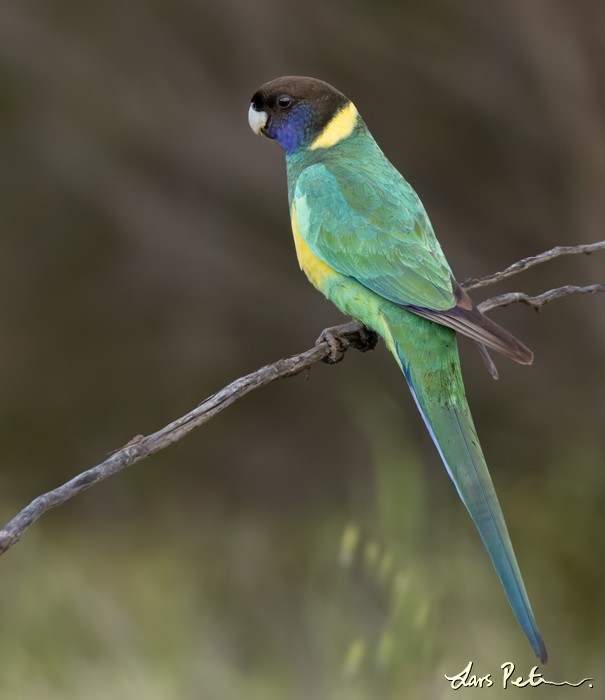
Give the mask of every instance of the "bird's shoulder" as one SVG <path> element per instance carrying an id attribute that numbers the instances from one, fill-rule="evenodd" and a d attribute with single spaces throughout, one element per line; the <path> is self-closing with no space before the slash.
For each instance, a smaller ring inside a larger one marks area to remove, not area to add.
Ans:
<path id="1" fill-rule="evenodd" d="M 306 197 L 308 206 L 317 210 L 317 216 L 324 218 L 331 215 L 337 228 L 344 215 L 350 222 L 353 217 L 357 235 L 363 239 L 380 238 L 384 245 L 399 245 L 423 248 L 449 270 L 447 262 L 434 233 L 430 220 L 418 195 L 370 137 L 370 139 L 354 139 L 349 143 L 333 148 L 300 170 L 291 189 L 292 198 Z"/>
<path id="2" fill-rule="evenodd" d="M 380 152 L 354 158 L 350 154 L 331 154 L 301 170 L 292 186 L 292 203 L 302 236 L 314 254 L 338 271 L 353 277 L 374 291 L 399 304 L 415 304 L 432 308 L 448 308 L 454 304 L 451 283 L 451 271 L 436 239 L 423 206 L 413 189 Z"/>

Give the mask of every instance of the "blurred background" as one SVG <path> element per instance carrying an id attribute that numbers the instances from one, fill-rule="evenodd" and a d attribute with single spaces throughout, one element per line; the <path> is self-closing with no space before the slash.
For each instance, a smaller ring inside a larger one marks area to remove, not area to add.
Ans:
<path id="1" fill-rule="evenodd" d="M 155 431 L 240 375 L 311 346 L 323 328 L 345 320 L 306 280 L 297 265 L 289 224 L 283 152 L 276 144 L 254 137 L 247 124 L 248 100 L 262 83 L 285 74 L 313 75 L 335 85 L 353 100 L 382 148 L 420 194 L 457 279 L 482 276 L 556 245 L 576 245 L 605 239 L 605 4 L 589 0 L 406 1 L 279 0 L 4 0 L 0 5 L 0 511 L 3 524 L 34 497 L 101 461 L 135 435 Z M 177 444 L 47 514 L 0 561 L 0 697 L 10 699 L 371 699 L 467 697 L 444 681 L 473 661 L 477 675 L 492 674 L 491 698 L 502 696 L 500 664 L 510 660 L 524 677 L 537 661 L 511 610 L 481 541 L 437 455 L 396 366 L 383 346 L 367 356 L 352 351 L 344 362 L 256 391 Z M 573 682 L 596 675 L 594 690 L 539 686 L 531 697 L 605 697 L 605 429 L 605 295 L 558 300 L 538 313 L 520 304 L 490 314 L 535 351 L 535 365 L 526 368 L 495 356 L 501 379 L 493 383 L 472 343 L 460 341 L 467 394 L 550 659 L 545 678 Z M 474 295 L 475 301 L 507 291 L 539 293 L 560 285 L 604 282 L 605 254 L 560 258 Z"/>

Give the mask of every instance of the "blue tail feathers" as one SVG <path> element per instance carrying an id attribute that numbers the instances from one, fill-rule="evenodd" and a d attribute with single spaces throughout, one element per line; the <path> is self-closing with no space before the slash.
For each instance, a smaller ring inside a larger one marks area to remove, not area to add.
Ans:
<path id="1" fill-rule="evenodd" d="M 413 373 L 398 350 L 399 359 L 413 396 L 427 427 L 458 492 L 477 527 L 499 577 L 515 615 L 542 664 L 547 664 L 547 652 L 532 611 L 499 503 L 483 455 L 466 401 L 439 400 L 423 395 L 421 377 L 412 377 Z"/>

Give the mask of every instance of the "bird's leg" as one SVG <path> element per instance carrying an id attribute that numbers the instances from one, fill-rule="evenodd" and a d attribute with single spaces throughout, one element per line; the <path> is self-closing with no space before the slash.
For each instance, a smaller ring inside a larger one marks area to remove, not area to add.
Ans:
<path id="1" fill-rule="evenodd" d="M 316 341 L 316 345 L 326 342 L 329 348 L 329 354 L 322 361 L 329 364 L 336 364 L 342 360 L 347 349 L 351 346 L 363 352 L 374 349 L 378 341 L 378 336 L 376 332 L 358 322 L 354 321 L 349 323 L 325 329 Z"/>

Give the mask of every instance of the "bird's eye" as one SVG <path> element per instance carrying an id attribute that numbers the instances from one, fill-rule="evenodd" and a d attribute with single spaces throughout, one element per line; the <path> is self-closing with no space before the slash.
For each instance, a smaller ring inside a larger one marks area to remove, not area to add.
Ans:
<path id="1" fill-rule="evenodd" d="M 277 99 L 277 103 L 280 108 L 285 109 L 289 108 L 292 104 L 293 102 L 293 98 L 288 95 L 282 95 Z"/>

